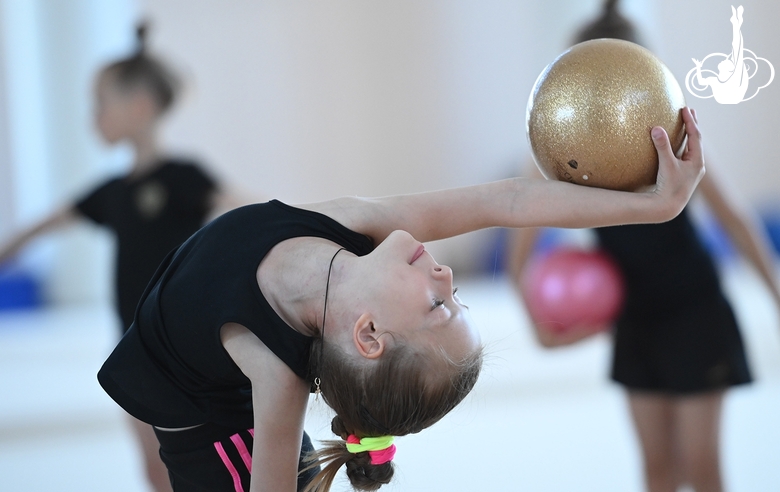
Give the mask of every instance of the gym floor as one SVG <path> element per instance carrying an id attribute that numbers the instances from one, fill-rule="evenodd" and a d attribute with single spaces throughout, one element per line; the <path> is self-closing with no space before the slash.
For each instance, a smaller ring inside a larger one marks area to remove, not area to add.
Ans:
<path id="1" fill-rule="evenodd" d="M 642 491 L 640 458 L 621 390 L 607 379 L 610 349 L 608 336 L 602 335 L 572 347 L 549 351 L 538 347 L 505 279 L 479 278 L 459 282 L 461 297 L 482 329 L 488 356 L 481 380 L 466 401 L 438 424 L 419 434 L 398 439 L 397 472 L 393 483 L 382 491 L 491 491 L 495 490 L 633 492 Z M 95 305 L 0 313 L 0 444 L 0 491 L 92 491 L 139 492 L 146 490 L 135 445 L 121 411 L 101 390 L 94 375 L 117 339 L 111 306 Z M 725 405 L 722 458 L 727 489 L 733 492 L 779 491 L 780 419 L 780 321 L 757 277 L 738 264 L 724 266 L 724 283 L 741 321 L 756 383 L 730 392 Z M 330 438 L 328 409 L 314 401 L 305 427 L 315 440 Z M 350 490 L 343 480 L 333 490 Z"/>

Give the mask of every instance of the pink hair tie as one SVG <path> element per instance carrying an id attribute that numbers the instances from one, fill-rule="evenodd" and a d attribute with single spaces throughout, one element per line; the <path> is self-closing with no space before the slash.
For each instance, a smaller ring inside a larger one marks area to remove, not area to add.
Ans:
<path id="1" fill-rule="evenodd" d="M 393 443 L 391 446 L 383 450 L 379 451 L 369 451 L 369 455 L 371 459 L 371 465 L 380 465 L 392 461 L 395 455 L 396 451 L 396 447 Z"/>
<path id="2" fill-rule="evenodd" d="M 394 438 L 391 436 L 365 437 L 361 439 L 351 433 L 347 439 L 346 447 L 349 452 L 355 454 L 365 452 L 369 452 L 370 461 L 372 465 L 380 465 L 389 462 L 394 458 L 396 451 L 396 447 L 393 443 Z"/>

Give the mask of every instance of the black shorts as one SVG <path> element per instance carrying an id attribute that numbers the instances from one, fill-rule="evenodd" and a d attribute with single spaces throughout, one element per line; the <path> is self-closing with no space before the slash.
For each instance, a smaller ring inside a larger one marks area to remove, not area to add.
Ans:
<path id="1" fill-rule="evenodd" d="M 188 430 L 180 431 L 163 431 L 154 429 L 161 446 L 160 455 L 168 470 L 174 492 L 242 492 L 249 491 L 251 472 L 251 455 L 253 444 L 254 429 L 238 430 L 209 423 Z M 299 464 L 299 471 L 306 467 L 304 457 L 315 450 L 309 437 L 304 431 Z M 319 471 L 317 467 L 298 476 L 298 488 L 299 492 Z"/>
<path id="2" fill-rule="evenodd" d="M 684 395 L 718 390 L 752 381 L 742 339 L 731 307 L 721 294 L 707 300 L 690 304 L 682 308 L 669 313 L 660 308 L 657 315 L 643 317 L 627 315 L 618 320 L 615 333 L 612 374 L 614 380 L 632 390 Z"/>

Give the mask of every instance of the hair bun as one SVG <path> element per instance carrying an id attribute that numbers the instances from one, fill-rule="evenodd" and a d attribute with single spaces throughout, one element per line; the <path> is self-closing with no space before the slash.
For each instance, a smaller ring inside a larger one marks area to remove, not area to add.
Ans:
<path id="1" fill-rule="evenodd" d="M 136 26 L 136 38 L 138 46 L 138 53 L 145 53 L 147 49 L 147 43 L 149 27 L 149 23 L 148 20 L 141 20 Z"/>
<path id="2" fill-rule="evenodd" d="M 340 436 L 345 442 L 349 434 L 341 418 L 337 415 L 332 418 L 331 424 L 331 430 L 334 434 Z"/>
<path id="3" fill-rule="evenodd" d="M 594 39 L 605 38 L 621 39 L 642 45 L 638 32 L 631 21 L 622 15 L 618 7 L 618 0 L 605 0 L 603 6 L 603 10 L 598 18 L 588 23 L 577 32 L 575 39 L 577 43 Z"/>
<path id="4" fill-rule="evenodd" d="M 389 483 L 394 475 L 394 466 L 391 461 L 380 465 L 372 465 L 368 451 L 356 454 L 346 462 L 346 472 L 352 486 L 357 490 L 372 491 L 378 490 L 381 486 Z"/>

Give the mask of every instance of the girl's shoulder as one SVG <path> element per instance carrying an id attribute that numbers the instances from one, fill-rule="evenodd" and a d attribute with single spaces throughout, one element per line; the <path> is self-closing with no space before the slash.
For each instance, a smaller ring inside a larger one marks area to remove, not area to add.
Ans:
<path id="1" fill-rule="evenodd" d="M 199 161 L 190 158 L 174 157 L 168 157 L 161 161 L 160 165 L 150 177 L 167 182 L 172 185 L 180 185 L 185 188 L 189 188 L 194 190 L 203 189 L 207 191 L 217 187 L 217 181 L 212 175 Z"/>

